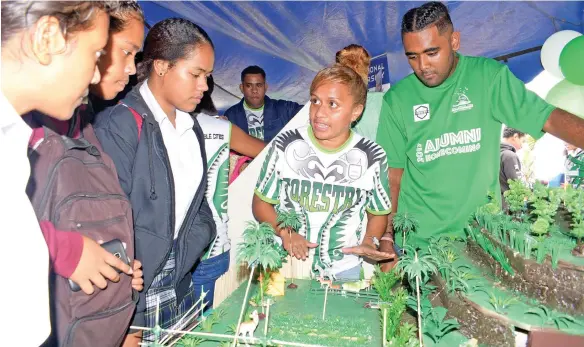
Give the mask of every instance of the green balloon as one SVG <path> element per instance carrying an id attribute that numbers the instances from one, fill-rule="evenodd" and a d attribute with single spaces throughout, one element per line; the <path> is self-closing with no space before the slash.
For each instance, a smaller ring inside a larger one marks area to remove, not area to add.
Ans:
<path id="1" fill-rule="evenodd" d="M 584 86 L 575 85 L 566 80 L 562 80 L 550 90 L 546 98 L 547 102 L 552 105 L 574 114 L 584 119 Z"/>
<path id="2" fill-rule="evenodd" d="M 559 62 L 561 70 L 566 79 L 572 83 L 580 86 L 584 85 L 584 35 L 575 38 L 568 42 L 568 43 L 562 50 Z"/>

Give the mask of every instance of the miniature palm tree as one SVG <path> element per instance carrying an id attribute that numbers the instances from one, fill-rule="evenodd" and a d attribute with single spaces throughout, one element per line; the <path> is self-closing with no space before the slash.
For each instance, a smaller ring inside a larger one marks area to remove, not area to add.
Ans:
<path id="1" fill-rule="evenodd" d="M 403 233 L 403 237 L 402 248 L 406 248 L 406 234 L 410 232 L 414 232 L 419 228 L 419 223 L 410 213 L 406 212 L 397 212 L 393 218 L 393 226 L 394 230 Z"/>
<path id="2" fill-rule="evenodd" d="M 417 312 L 418 316 L 418 330 L 420 346 L 423 346 L 422 337 L 422 320 L 420 302 L 421 304 L 420 291 L 420 282 L 425 283 L 429 278 L 431 274 L 437 272 L 437 265 L 438 261 L 434 255 L 427 253 L 419 253 L 411 247 L 407 247 L 405 255 L 401 257 L 397 265 L 398 271 L 407 277 L 409 283 L 412 284 L 415 279 L 416 286 L 417 302 L 418 308 Z"/>
<path id="3" fill-rule="evenodd" d="M 302 225 L 299 217 L 295 210 L 291 209 L 285 211 L 279 210 L 278 214 L 276 222 L 277 222 L 279 227 L 283 229 L 287 229 L 290 234 L 293 231 L 298 231 Z M 298 287 L 294 282 L 294 278 L 292 278 L 290 285 L 287 287 L 291 289 L 295 289 Z"/>
<path id="4" fill-rule="evenodd" d="M 238 245 L 237 256 L 238 263 L 247 263 L 250 269 L 250 275 L 240 314 L 236 336 L 239 334 L 239 327 L 241 323 L 253 275 L 256 267 L 264 270 L 269 269 L 276 269 L 282 266 L 282 253 L 279 246 L 274 239 L 274 231 L 271 225 L 267 223 L 263 223 L 259 224 L 254 221 L 249 221 L 243 235 L 243 242 Z M 235 346 L 237 338 L 236 337 L 233 342 Z M 263 288 L 263 281 L 259 286 Z M 264 280 L 260 276 L 260 281 Z"/>

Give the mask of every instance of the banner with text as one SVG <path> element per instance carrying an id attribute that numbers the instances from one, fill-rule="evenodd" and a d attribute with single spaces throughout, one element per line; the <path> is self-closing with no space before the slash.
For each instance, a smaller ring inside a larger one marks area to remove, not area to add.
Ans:
<path id="1" fill-rule="evenodd" d="M 368 90 L 373 91 L 384 92 L 388 90 L 390 86 L 389 71 L 388 54 L 384 54 L 372 58 L 369 69 L 368 80 Z"/>

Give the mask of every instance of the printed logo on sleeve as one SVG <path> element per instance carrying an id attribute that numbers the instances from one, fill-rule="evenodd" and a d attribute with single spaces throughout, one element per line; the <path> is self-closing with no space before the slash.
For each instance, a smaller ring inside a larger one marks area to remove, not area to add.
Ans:
<path id="1" fill-rule="evenodd" d="M 428 120 L 430 119 L 430 108 L 429 104 L 419 104 L 421 105 L 417 105 L 413 106 L 414 121 L 416 122 Z"/>

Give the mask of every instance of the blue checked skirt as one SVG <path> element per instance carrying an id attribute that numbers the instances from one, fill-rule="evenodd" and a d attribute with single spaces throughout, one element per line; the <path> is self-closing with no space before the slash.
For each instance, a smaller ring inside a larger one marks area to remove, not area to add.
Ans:
<path id="1" fill-rule="evenodd" d="M 168 259 L 161 272 L 155 277 L 151 286 L 146 294 L 146 306 L 145 319 L 146 327 L 154 328 L 156 324 L 156 319 L 157 305 L 159 305 L 158 322 L 159 326 L 164 329 L 171 329 L 196 302 L 194 291 L 194 287 L 192 281 L 188 291 L 181 303 L 177 303 L 176 293 L 173 284 L 175 281 L 175 248 L 174 244 Z M 153 342 L 155 337 L 150 331 L 144 331 L 143 336 L 143 342 Z M 166 334 L 162 333 L 159 338 L 162 339 Z M 195 310 L 189 312 L 189 316 L 196 311 Z"/>

